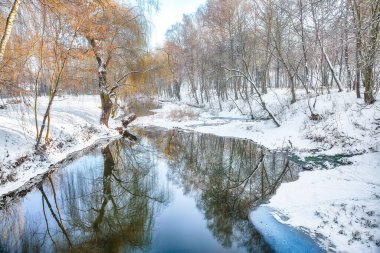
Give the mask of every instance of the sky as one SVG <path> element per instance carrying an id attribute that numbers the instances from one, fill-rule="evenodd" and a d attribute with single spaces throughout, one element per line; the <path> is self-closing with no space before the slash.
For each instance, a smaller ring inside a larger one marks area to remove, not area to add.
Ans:
<path id="1" fill-rule="evenodd" d="M 160 7 L 158 12 L 152 14 L 152 30 L 151 45 L 154 47 L 161 46 L 165 38 L 165 34 L 167 30 L 171 27 L 171 25 L 177 22 L 181 22 L 183 14 L 187 14 L 194 13 L 198 8 L 198 7 L 206 2 L 206 0 L 160 0 Z"/>

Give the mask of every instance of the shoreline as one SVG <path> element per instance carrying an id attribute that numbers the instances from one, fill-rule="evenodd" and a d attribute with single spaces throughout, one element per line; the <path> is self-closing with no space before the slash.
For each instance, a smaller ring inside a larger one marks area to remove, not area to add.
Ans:
<path id="1" fill-rule="evenodd" d="M 251 140 L 272 151 L 290 149 L 303 161 L 307 163 L 308 158 L 335 156 L 342 156 L 346 163 L 340 164 L 334 164 L 322 159 L 324 167 L 301 171 L 296 181 L 282 184 L 273 196 L 261 207 L 267 207 L 273 210 L 271 214 L 277 221 L 297 230 L 306 231 L 309 236 L 320 243 L 324 250 L 342 252 L 379 252 L 380 246 L 380 176 L 379 132 L 372 125 L 376 120 L 377 111 L 371 108 L 365 113 L 366 119 L 364 125 L 357 125 L 357 120 L 363 117 L 362 111 L 355 111 L 360 107 L 351 93 L 326 95 L 320 100 L 325 99 L 322 108 L 329 107 L 329 103 L 333 104 L 341 102 L 334 113 L 327 111 L 324 116 L 324 120 L 317 122 L 310 121 L 310 129 L 305 128 L 304 123 L 308 118 L 298 111 L 302 106 L 296 105 L 288 111 L 293 111 L 280 128 L 275 128 L 271 121 L 248 121 L 244 119 L 224 120 L 220 115 L 224 112 L 214 115 L 209 113 L 210 109 L 199 109 L 188 105 L 170 102 L 163 103 L 163 108 L 154 110 L 155 114 L 147 117 L 140 118 L 131 125 L 140 127 L 152 126 L 211 134 L 219 136 Z M 180 118 L 176 118 L 179 113 L 185 114 Z M 224 113 L 224 117 L 232 115 Z M 342 216 L 335 214 L 343 212 Z M 367 128 L 374 128 L 370 132 Z M 309 135 L 315 133 L 316 137 Z"/>
<path id="2" fill-rule="evenodd" d="M 307 157 L 343 155 L 347 154 L 356 156 L 344 158 L 348 164 L 334 165 L 322 159 L 326 168 L 301 172 L 297 181 L 289 183 L 283 183 L 265 206 L 273 209 L 273 217 L 279 222 L 300 230 L 308 231 L 309 236 L 317 240 L 321 234 L 325 238 L 323 248 L 327 250 L 354 252 L 378 252 L 380 244 L 380 177 L 379 133 L 373 124 L 378 117 L 378 112 L 373 108 L 367 109 L 366 114 L 355 110 L 361 106 L 356 103 L 352 93 L 339 93 L 319 98 L 324 117 L 323 121 L 305 123 L 309 118 L 302 112 L 305 101 L 301 100 L 287 109 L 282 120 L 282 127 L 276 128 L 271 121 L 246 121 L 241 115 L 238 119 L 236 111 L 215 113 L 209 108 L 196 108 L 183 104 L 165 102 L 162 108 L 153 110 L 153 115 L 140 117 L 129 127 L 143 127 L 150 126 L 212 134 L 218 136 L 250 140 L 270 150 L 291 150 L 303 161 L 308 162 Z M 112 129 L 106 129 L 98 125 L 97 118 L 99 114 L 98 99 L 93 96 L 81 96 L 57 101 L 57 108 L 60 103 L 71 104 L 68 108 L 61 108 L 53 113 L 54 117 L 62 117 L 61 122 L 55 121 L 53 130 L 56 143 L 63 142 L 66 146 L 62 149 L 53 147 L 48 155 L 50 164 L 45 161 L 30 161 L 28 169 L 23 168 L 13 184 L 18 190 L 6 191 L 8 185 L 0 187 L 7 196 L 20 194 L 27 188 L 35 185 L 50 173 L 63 166 L 65 160 L 69 162 L 71 153 L 77 153 L 80 157 L 80 151 L 89 148 L 102 138 L 109 140 L 116 136 Z M 26 143 L 17 138 L 10 150 L 27 150 L 34 138 L 30 137 L 31 141 Z M 24 124 L 10 124 L 8 131 L 22 131 Z M 32 179 L 21 182 L 21 172 L 28 172 Z M 324 111 L 335 103 L 334 111 Z M 40 170 L 39 165 L 46 165 L 45 170 Z M 0 198 L 6 201 L 7 197 L 2 193 Z M 358 119 L 362 119 L 362 125 L 357 125 Z M 6 118 L 0 111 L 0 118 Z M 31 137 L 33 130 L 27 131 Z M 33 128 L 33 124 L 29 123 L 29 127 Z M 280 217 L 286 217 L 285 221 Z"/>
<path id="3" fill-rule="evenodd" d="M 40 173 L 35 175 L 27 180 L 20 186 L 18 186 L 11 190 L 0 195 L 0 209 L 2 209 L 9 201 L 13 201 L 18 198 L 24 196 L 32 190 L 35 186 L 39 184 L 51 174 L 64 167 L 84 155 L 85 155 L 117 138 L 117 136 L 112 136 L 108 137 L 103 137 L 96 140 L 91 144 L 85 147 L 75 151 L 68 153 L 65 158 L 57 162 L 51 164 L 47 166 L 45 170 Z"/>

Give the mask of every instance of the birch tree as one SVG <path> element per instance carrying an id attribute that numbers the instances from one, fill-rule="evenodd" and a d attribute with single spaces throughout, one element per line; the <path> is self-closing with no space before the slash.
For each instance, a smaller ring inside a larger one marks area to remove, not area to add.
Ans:
<path id="1" fill-rule="evenodd" d="M 14 0 L 10 11 L 6 21 L 4 30 L 0 42 L 0 63 L 3 61 L 5 50 L 10 36 L 12 31 L 14 20 L 17 14 L 19 7 L 21 3 L 21 0 Z"/>

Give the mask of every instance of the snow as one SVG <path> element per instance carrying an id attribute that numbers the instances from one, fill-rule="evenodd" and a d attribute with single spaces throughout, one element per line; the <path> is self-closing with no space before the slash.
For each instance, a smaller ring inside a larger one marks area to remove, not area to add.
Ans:
<path id="1" fill-rule="evenodd" d="M 168 128 L 179 128 L 225 136 L 251 139 L 260 144 L 272 149 L 281 149 L 291 147 L 303 152 L 318 150 L 321 153 L 330 154 L 349 153 L 356 154 L 379 149 L 380 139 L 379 131 L 376 130 L 375 119 L 380 118 L 380 111 L 378 103 L 371 107 L 365 107 L 355 96 L 353 92 L 345 92 L 319 96 L 317 100 L 315 112 L 319 113 L 323 119 L 319 121 L 310 120 L 307 99 L 300 99 L 297 103 L 290 105 L 287 93 L 281 90 L 264 95 L 264 100 L 281 121 L 281 127 L 276 127 L 272 121 L 247 121 L 248 117 L 243 118 L 236 109 L 229 109 L 219 112 L 212 106 L 207 106 L 203 109 L 191 107 L 185 104 L 169 103 L 164 103 L 161 109 L 154 110 L 155 115 L 140 118 L 133 124 L 142 126 L 153 125 Z M 181 119 L 173 118 L 173 112 L 181 112 L 185 116 Z M 225 103 L 223 108 L 233 108 L 231 104 Z M 257 115 L 262 110 L 256 105 Z M 195 115 L 196 117 L 185 117 L 189 114 Z M 240 100 L 236 103 L 243 104 Z"/>
<path id="2" fill-rule="evenodd" d="M 350 158 L 352 164 L 328 170 L 318 170 L 302 173 L 297 181 L 281 185 L 267 206 L 274 210 L 273 216 L 281 222 L 306 232 L 319 242 L 324 249 L 335 252 L 380 252 L 380 153 L 378 153 L 380 146 L 380 106 L 378 102 L 371 106 L 364 105 L 362 99 L 357 99 L 354 92 L 340 92 L 318 96 L 314 113 L 318 113 L 323 118 L 316 122 L 309 118 L 308 98 L 304 93 L 295 104 L 290 104 L 288 92 L 276 89 L 263 97 L 272 112 L 280 119 L 281 127 L 277 127 L 269 120 L 250 121 L 246 115 L 242 115 L 230 101 L 222 104 L 223 111 L 219 111 L 215 104 L 210 103 L 201 108 L 196 108 L 186 105 L 189 101 L 181 103 L 175 102 L 162 103 L 162 108 L 155 110 L 156 114 L 138 119 L 134 124 L 140 126 L 153 125 L 168 128 L 178 128 L 225 136 L 250 139 L 271 149 L 290 149 L 300 157 L 324 155 L 352 154 L 357 156 Z M 244 113 L 248 115 L 248 110 L 243 101 L 234 101 Z M 260 115 L 260 107 L 255 104 L 254 115 Z M 314 103 L 315 98 L 310 98 L 310 104 Z M 173 115 L 184 114 L 182 118 Z"/>
<path id="3" fill-rule="evenodd" d="M 315 238 L 322 234 L 325 238 L 323 247 L 328 248 L 332 242 L 335 246 L 331 249 L 340 252 L 380 252 L 380 153 L 371 153 L 351 158 L 353 165 L 340 166 L 332 170 L 325 170 L 306 172 L 301 172 L 299 180 L 289 183 L 283 183 L 267 205 L 288 218 L 285 219 L 280 215 L 275 215 L 279 221 L 307 231 Z"/>
<path id="4" fill-rule="evenodd" d="M 351 165 L 342 166 L 329 170 L 316 170 L 301 173 L 297 181 L 281 185 L 277 192 L 265 206 L 273 210 L 273 216 L 280 222 L 306 232 L 315 238 L 327 250 L 341 252 L 380 252 L 380 153 L 380 135 L 379 131 L 380 119 L 380 106 L 378 102 L 371 106 L 365 106 L 361 99 L 357 99 L 354 92 L 335 92 L 317 97 L 314 111 L 323 118 L 317 122 L 309 119 L 308 96 L 299 92 L 298 102 L 291 104 L 288 90 L 272 90 L 263 97 L 269 109 L 275 114 L 282 126 L 277 128 L 271 120 L 249 120 L 249 109 L 243 101 L 226 101 L 221 104 L 222 111 L 215 99 L 199 108 L 190 105 L 195 103 L 187 95 L 187 100 L 180 102 L 163 102 L 161 109 L 155 109 L 153 115 L 138 118 L 132 125 L 139 126 L 157 126 L 167 128 L 178 128 L 225 136 L 251 139 L 271 149 L 289 149 L 301 157 L 317 155 L 354 154 Z M 22 103 L 8 105 L 8 109 L 0 109 L 0 154 L 0 196 L 23 185 L 31 178 L 48 170 L 50 165 L 58 162 L 71 153 L 88 146 L 103 138 L 109 138 L 117 134 L 113 129 L 117 122 L 110 121 L 111 129 L 100 126 L 99 122 L 100 108 L 100 99 L 96 96 L 66 96 L 55 101 L 52 110 L 52 144 L 47 148 L 46 157 L 32 154 L 35 141 L 35 132 L 32 99 L 26 100 Z M 47 98 L 39 98 L 39 118 L 40 122 L 47 103 Z M 266 116 L 258 104 L 253 104 L 254 116 L 261 118 Z M 26 161 L 15 169 L 14 162 L 22 156 L 27 156 Z M 311 98 L 309 102 L 314 103 L 315 98 Z"/>
<path id="5" fill-rule="evenodd" d="M 50 165 L 54 164 L 66 158 L 68 154 L 78 151 L 93 144 L 97 141 L 104 138 L 109 138 L 116 135 L 116 131 L 104 127 L 99 124 L 99 120 L 101 111 L 99 107 L 100 103 L 98 96 L 67 96 L 56 98 L 53 104 L 51 114 L 51 132 L 50 136 L 53 140 L 51 145 L 47 147 L 46 157 L 33 154 L 33 149 L 35 144 L 36 134 L 33 106 L 34 100 L 26 97 L 22 103 L 8 104 L 6 109 L 0 109 L 0 144 L 2 148 L 0 150 L 0 196 L 4 194 L 17 189 L 22 186 L 32 178 L 37 175 L 47 171 Z M 38 101 L 38 111 L 39 125 L 41 125 L 42 118 L 48 101 L 48 97 L 41 97 Z M 18 166 L 13 166 L 18 158 L 26 156 L 25 162 Z M 111 125 L 116 123 L 110 121 Z"/>

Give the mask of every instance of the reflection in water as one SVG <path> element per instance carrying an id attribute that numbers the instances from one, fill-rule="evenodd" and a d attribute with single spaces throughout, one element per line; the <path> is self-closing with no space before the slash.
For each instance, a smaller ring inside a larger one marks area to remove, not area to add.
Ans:
<path id="1" fill-rule="evenodd" d="M 255 230 L 248 218 L 249 211 L 259 204 L 275 191 L 281 182 L 295 180 L 298 174 L 297 167 L 290 164 L 285 153 L 271 152 L 251 141 L 231 138 L 223 138 L 213 135 L 194 133 L 187 133 L 175 131 L 169 131 L 164 134 L 160 132 L 146 130 L 139 133 L 155 140 L 157 147 L 164 153 L 170 167 L 170 172 L 169 176 L 171 180 L 182 187 L 185 194 L 190 194 L 196 199 L 198 208 L 203 212 L 209 229 L 222 245 L 231 248 L 233 241 L 250 252 L 270 251 L 265 245 L 260 234 Z"/>
<path id="2" fill-rule="evenodd" d="M 83 157 L 44 182 L 25 197 L 0 211 L 0 251 L 33 252 L 159 252 L 153 239 L 160 241 L 161 237 L 155 221 L 164 213 L 167 206 L 174 205 L 178 200 L 171 197 L 181 195 L 190 196 L 196 203 L 196 211 L 201 213 L 208 230 L 219 245 L 227 250 L 233 248 L 237 252 L 270 252 L 269 248 L 249 220 L 248 213 L 274 192 L 282 181 L 294 180 L 297 174 L 296 168 L 287 162 L 287 155 L 282 153 L 271 153 L 251 141 L 218 137 L 211 135 L 152 129 L 138 130 L 139 136 L 146 136 L 136 143 L 121 140 L 115 141 L 96 153 Z M 159 166 L 159 161 L 164 161 L 166 167 Z M 160 224 L 159 226 L 171 228 L 169 224 Z M 192 234 L 187 234 L 186 240 L 192 239 Z M 182 240 L 171 244 L 185 244 Z M 185 210 L 174 210 L 179 214 Z M 169 188 L 168 182 L 174 186 Z M 211 251 L 211 247 L 204 250 Z"/>
<path id="3" fill-rule="evenodd" d="M 154 152 L 144 145 L 131 145 L 122 141 L 117 141 L 102 149 L 102 156 L 98 155 L 98 162 L 78 161 L 75 170 L 67 170 L 54 177 L 55 185 L 52 180 L 44 183 L 38 187 L 39 195 L 36 190 L 32 194 L 32 198 L 27 199 L 24 204 L 24 214 L 20 213 L 25 219 L 16 219 L 11 217 L 16 209 L 21 209 L 19 204 L 2 211 L 1 216 L 9 218 L 1 220 L 2 238 L 1 251 L 39 252 L 64 251 L 87 252 L 97 251 L 102 252 L 119 252 L 123 250 L 132 251 L 149 246 L 151 238 L 154 216 L 160 206 L 167 201 L 167 194 L 162 187 L 160 188 L 153 170 Z M 41 210 L 29 210 L 39 205 L 43 206 Z M 21 226 L 25 224 L 25 229 L 14 229 Z M 13 222 L 10 227 L 4 223 Z M 55 189 L 58 185 L 59 189 Z"/>

